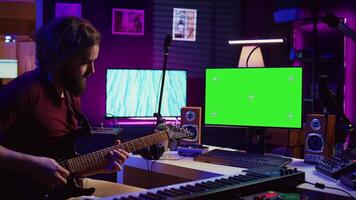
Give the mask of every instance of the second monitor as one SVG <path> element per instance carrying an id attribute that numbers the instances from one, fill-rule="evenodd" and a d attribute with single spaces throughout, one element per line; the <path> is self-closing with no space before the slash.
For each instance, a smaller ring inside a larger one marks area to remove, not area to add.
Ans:
<path id="1" fill-rule="evenodd" d="M 205 113 L 204 117 L 206 125 L 239 126 L 254 127 L 302 128 L 302 67 L 280 67 L 278 68 L 218 68 L 206 70 L 205 105 Z"/>
<path id="2" fill-rule="evenodd" d="M 144 69 L 126 69 L 112 68 L 106 70 L 106 117 L 122 117 L 126 118 L 133 117 L 152 117 L 158 110 L 159 97 L 162 77 L 162 70 Z M 162 103 L 162 111 L 161 113 L 163 117 L 176 117 L 180 116 L 181 108 L 186 105 L 187 87 L 187 72 L 183 70 L 167 70 L 167 72 L 164 87 Z"/>

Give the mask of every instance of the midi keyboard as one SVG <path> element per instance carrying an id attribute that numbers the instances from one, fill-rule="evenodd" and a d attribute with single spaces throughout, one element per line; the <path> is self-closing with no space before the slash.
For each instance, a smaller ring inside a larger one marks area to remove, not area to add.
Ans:
<path id="1" fill-rule="evenodd" d="M 147 200 L 170 199 L 215 199 L 233 199 L 243 195 L 248 195 L 268 190 L 276 190 L 281 191 L 285 190 L 289 191 L 293 190 L 301 183 L 305 181 L 305 176 L 304 172 L 297 171 L 296 169 L 289 169 L 285 167 L 268 167 L 256 168 L 244 171 L 242 174 L 220 176 L 212 178 L 198 180 L 151 189 L 141 192 L 128 193 L 104 198 L 100 198 L 103 200 Z"/>

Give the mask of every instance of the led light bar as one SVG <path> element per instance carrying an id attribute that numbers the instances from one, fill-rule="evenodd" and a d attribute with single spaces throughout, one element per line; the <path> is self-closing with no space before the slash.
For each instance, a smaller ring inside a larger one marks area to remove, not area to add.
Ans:
<path id="1" fill-rule="evenodd" d="M 282 43 L 284 42 L 283 39 L 255 39 L 251 40 L 231 40 L 227 42 L 232 45 L 235 44 L 257 44 L 274 43 Z"/>

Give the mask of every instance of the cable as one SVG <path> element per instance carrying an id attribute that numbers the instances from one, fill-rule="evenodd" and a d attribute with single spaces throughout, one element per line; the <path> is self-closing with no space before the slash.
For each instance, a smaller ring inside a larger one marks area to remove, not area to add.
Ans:
<path id="1" fill-rule="evenodd" d="M 158 160 L 155 160 L 151 161 L 151 163 L 149 173 L 150 180 L 149 184 L 149 188 L 152 188 L 153 186 L 153 164 Z M 147 160 L 147 164 L 148 166 L 148 162 Z"/>
<path id="2" fill-rule="evenodd" d="M 153 182 L 153 169 L 152 171 L 153 165 L 157 160 L 152 160 L 150 165 L 149 166 L 149 161 L 150 160 L 146 159 L 146 164 L 148 175 L 148 187 L 151 188 L 152 188 Z"/>
<path id="3" fill-rule="evenodd" d="M 342 189 L 328 186 L 325 186 L 325 184 L 319 183 L 313 183 L 306 181 L 302 182 L 305 183 L 313 185 L 317 188 L 322 189 L 323 189 L 327 188 L 341 191 L 345 193 L 351 197 L 351 198 L 355 198 L 353 195 L 346 191 Z"/>
<path id="4" fill-rule="evenodd" d="M 153 186 L 153 165 L 159 160 L 152 160 L 150 166 L 149 165 L 149 160 L 145 160 L 148 162 L 146 162 L 148 174 L 148 184 L 149 188 L 152 188 Z M 161 160 L 180 160 L 184 158 L 184 156 L 182 156 L 182 157 L 174 159 L 158 159 Z"/>
<path id="5" fill-rule="evenodd" d="M 181 156 L 183 157 L 169 159 L 158 159 L 161 160 L 180 160 L 184 158 L 185 158 L 185 156 Z"/>
<path id="6" fill-rule="evenodd" d="M 148 176 L 148 184 L 149 188 L 151 184 L 151 171 L 149 167 L 148 161 L 150 160 L 146 159 L 146 164 Z"/>

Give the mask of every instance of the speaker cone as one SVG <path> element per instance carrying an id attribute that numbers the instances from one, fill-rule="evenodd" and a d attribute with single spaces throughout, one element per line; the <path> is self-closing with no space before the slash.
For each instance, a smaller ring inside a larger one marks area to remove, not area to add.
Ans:
<path id="1" fill-rule="evenodd" d="M 182 126 L 187 129 L 188 129 L 189 132 L 193 134 L 192 135 L 191 139 L 184 139 L 187 140 L 197 140 L 198 136 L 198 126 L 196 125 L 190 124 L 186 124 Z"/>
<path id="2" fill-rule="evenodd" d="M 315 133 L 309 133 L 306 140 L 306 147 L 309 152 L 320 153 L 323 151 L 324 145 L 324 140 L 322 135 Z"/>
<path id="3" fill-rule="evenodd" d="M 196 116 L 195 112 L 191 111 L 187 111 L 189 112 L 186 112 L 185 117 L 187 121 L 191 121 L 195 120 Z"/>
<path id="4" fill-rule="evenodd" d="M 315 131 L 317 131 L 321 129 L 321 124 L 320 120 L 315 118 L 316 119 L 312 119 L 310 123 L 311 129 Z"/>

